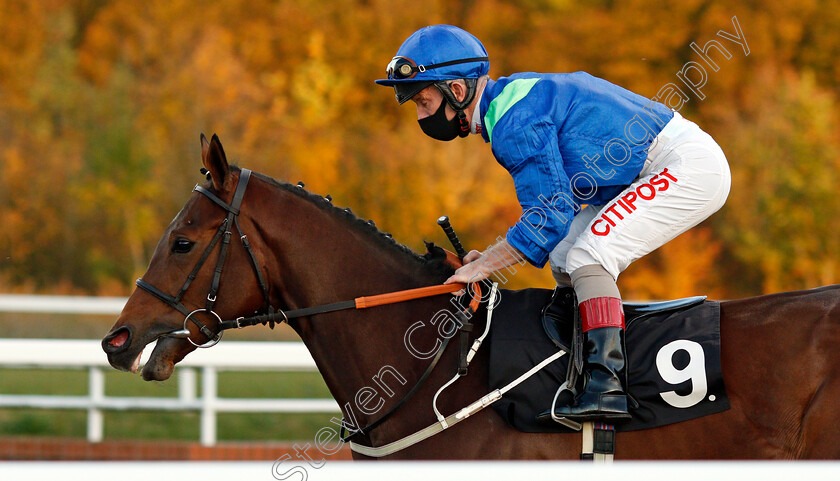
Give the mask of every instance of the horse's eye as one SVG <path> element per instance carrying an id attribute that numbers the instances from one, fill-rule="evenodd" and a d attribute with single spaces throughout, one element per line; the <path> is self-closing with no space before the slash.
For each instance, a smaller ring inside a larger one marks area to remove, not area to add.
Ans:
<path id="1" fill-rule="evenodd" d="M 195 243 L 186 239 L 177 239 L 174 243 L 172 247 L 172 252 L 175 253 L 183 254 L 187 253 L 191 251 Z"/>

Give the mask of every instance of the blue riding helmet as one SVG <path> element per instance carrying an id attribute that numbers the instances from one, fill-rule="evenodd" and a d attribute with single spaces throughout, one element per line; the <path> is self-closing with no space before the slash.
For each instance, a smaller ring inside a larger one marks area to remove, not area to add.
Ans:
<path id="1" fill-rule="evenodd" d="M 489 62 L 486 50 L 476 37 L 460 28 L 449 25 L 434 25 L 422 28 L 413 33 L 400 47 L 386 69 L 389 78 L 374 81 L 380 85 L 394 87 L 398 104 L 403 104 L 423 89 L 438 82 L 439 89 L 445 80 L 463 79 L 476 79 L 487 74 L 489 70 Z"/>

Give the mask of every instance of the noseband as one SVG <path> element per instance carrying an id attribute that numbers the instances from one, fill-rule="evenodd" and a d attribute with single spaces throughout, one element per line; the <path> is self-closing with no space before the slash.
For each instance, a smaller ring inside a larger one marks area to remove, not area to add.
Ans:
<path id="1" fill-rule="evenodd" d="M 250 243 L 240 227 L 238 220 L 241 205 L 251 174 L 250 170 L 242 169 L 232 201 L 229 205 L 203 186 L 196 185 L 193 190 L 202 194 L 226 211 L 227 215 L 196 265 L 190 273 L 176 296 L 171 296 L 140 278 L 136 280 L 136 285 L 171 307 L 179 311 L 185 316 L 183 328 L 166 333 L 161 337 L 173 337 L 186 339 L 195 346 L 201 348 L 211 347 L 220 341 L 224 332 L 220 329 L 216 335 L 205 325 L 192 316 L 203 311 L 214 317 L 220 326 L 223 322 L 220 316 L 213 310 L 217 297 L 221 275 L 227 255 L 233 226 L 239 232 L 241 241 L 247 252 L 265 301 L 265 307 L 269 314 L 273 314 L 274 310 L 270 304 L 268 293 L 268 288 Z M 204 308 L 190 310 L 180 302 L 218 242 L 221 241 L 219 254 L 210 289 L 207 295 Z M 188 321 L 193 322 L 208 340 L 205 344 L 198 344 L 191 339 L 187 325 Z"/>

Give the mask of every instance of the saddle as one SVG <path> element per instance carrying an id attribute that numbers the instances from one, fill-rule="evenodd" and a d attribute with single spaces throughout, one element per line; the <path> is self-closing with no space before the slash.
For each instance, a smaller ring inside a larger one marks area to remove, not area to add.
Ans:
<path id="1" fill-rule="evenodd" d="M 573 288 L 569 287 L 559 288 L 554 289 L 550 299 L 541 312 L 541 322 L 547 336 L 558 348 L 571 352 L 575 340 L 574 321 L 578 318 L 577 311 L 577 300 Z M 645 316 L 655 316 L 684 310 L 702 303 L 706 300 L 707 296 L 695 296 L 686 298 L 650 303 L 637 303 L 623 302 L 625 321 L 627 327 Z"/>
<path id="2" fill-rule="evenodd" d="M 575 386 L 576 378 L 582 373 L 583 365 L 583 342 L 578 305 L 573 287 L 554 288 L 550 301 L 543 309 L 541 313 L 541 322 L 547 336 L 558 348 L 569 353 L 571 360 L 567 374 L 567 386 Z M 681 299 L 649 303 L 623 303 L 625 318 L 625 323 L 627 327 L 645 316 L 654 316 L 683 310 L 702 303 L 706 300 L 706 296 L 696 296 Z"/>
<path id="3" fill-rule="evenodd" d="M 653 303 L 624 303 L 628 365 L 628 393 L 636 402 L 630 409 L 632 420 L 617 427 L 619 431 L 646 429 L 723 411 L 729 408 L 720 368 L 719 303 L 706 300 L 705 296 Z M 499 290 L 500 302 L 494 312 L 490 335 L 490 389 L 500 388 L 560 349 L 571 354 L 554 361 L 534 376 L 506 394 L 493 408 L 510 424 L 520 430 L 530 432 L 562 432 L 568 429 L 550 419 L 550 409 L 559 387 L 566 381 L 573 385 L 574 377 L 582 371 L 583 363 L 577 304 L 573 288 L 527 289 L 519 291 Z M 683 377 L 673 376 L 674 372 L 683 373 Z"/>

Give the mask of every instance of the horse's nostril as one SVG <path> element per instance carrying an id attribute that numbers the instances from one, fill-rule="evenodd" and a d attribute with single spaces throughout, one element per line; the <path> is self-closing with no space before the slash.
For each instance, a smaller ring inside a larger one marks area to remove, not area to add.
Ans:
<path id="1" fill-rule="evenodd" d="M 114 353 L 119 352 L 127 348 L 130 342 L 131 333 L 130 329 L 123 327 L 103 339 L 102 346 L 106 353 Z"/>
<path id="2" fill-rule="evenodd" d="M 122 330 L 108 342 L 111 346 L 115 347 L 119 347 L 123 346 L 128 339 L 129 338 L 129 334 L 127 330 Z"/>

